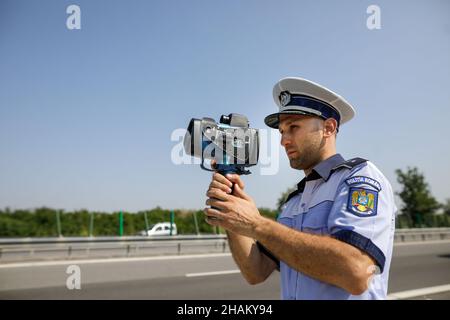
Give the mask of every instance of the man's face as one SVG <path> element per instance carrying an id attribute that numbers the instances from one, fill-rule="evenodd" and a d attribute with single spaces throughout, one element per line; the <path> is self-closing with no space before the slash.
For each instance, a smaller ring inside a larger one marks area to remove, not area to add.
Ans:
<path id="1" fill-rule="evenodd" d="M 317 117 L 302 115 L 280 115 L 279 129 L 281 136 L 281 144 L 285 149 L 290 162 L 291 167 L 295 169 L 303 170 L 311 168 L 320 161 L 320 153 L 324 143 L 323 136 L 323 120 Z"/>

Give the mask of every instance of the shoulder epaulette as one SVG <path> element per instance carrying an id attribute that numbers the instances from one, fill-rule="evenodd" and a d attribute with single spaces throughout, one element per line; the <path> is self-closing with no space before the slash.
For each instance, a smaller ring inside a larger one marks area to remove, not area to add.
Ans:
<path id="1" fill-rule="evenodd" d="M 357 158 L 350 159 L 344 162 L 339 164 L 332 169 L 332 171 L 335 171 L 340 169 L 345 168 L 351 169 L 363 163 L 369 161 L 367 160 L 362 158 L 356 157 Z M 299 194 L 301 188 L 300 183 L 298 186 L 298 188 L 289 194 L 284 203 L 286 204 L 287 202 L 295 196 Z"/>
<path id="2" fill-rule="evenodd" d="M 351 169 L 363 163 L 369 161 L 367 160 L 362 158 L 356 157 L 357 158 L 350 159 L 338 165 L 331 170 L 335 170 L 343 168 L 346 168 Z"/>

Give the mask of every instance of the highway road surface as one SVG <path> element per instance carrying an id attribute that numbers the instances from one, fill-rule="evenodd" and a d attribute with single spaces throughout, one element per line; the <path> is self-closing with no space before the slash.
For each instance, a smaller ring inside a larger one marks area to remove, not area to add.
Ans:
<path id="1" fill-rule="evenodd" d="M 94 260 L 46 261 L 0 264 L 0 299 L 181 299 L 279 299 L 279 279 L 277 271 L 263 284 L 252 286 L 247 284 L 239 273 L 230 253 L 192 255 L 104 259 Z M 395 244 L 390 276 L 389 293 L 414 292 L 405 296 L 409 299 L 450 299 L 450 241 L 429 242 Z M 66 285 L 68 277 L 73 275 L 65 273 L 70 265 L 79 266 L 81 288 L 69 290 Z M 440 286 L 441 290 L 419 290 L 418 289 Z M 449 289 L 443 291 L 443 287 Z"/>

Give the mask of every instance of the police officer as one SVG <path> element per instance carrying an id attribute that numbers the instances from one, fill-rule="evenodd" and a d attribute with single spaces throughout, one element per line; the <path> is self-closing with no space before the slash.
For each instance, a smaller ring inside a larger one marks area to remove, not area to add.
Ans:
<path id="1" fill-rule="evenodd" d="M 281 299 L 385 299 L 387 294 L 389 270 L 392 254 L 396 209 L 391 185 L 378 168 L 368 160 L 357 158 L 346 161 L 336 150 L 336 136 L 340 125 L 350 120 L 354 115 L 354 108 L 339 95 L 316 83 L 300 78 L 284 78 L 274 86 L 273 97 L 280 111 L 266 117 L 265 122 L 269 127 L 278 129 L 281 135 L 281 144 L 285 149 L 291 168 L 304 171 L 306 177 L 298 183 L 297 188 L 288 198 L 277 222 L 261 216 L 254 201 L 244 190 L 244 184 L 238 175 L 223 176 L 215 172 L 207 193 L 206 221 L 213 226 L 220 226 L 226 229 L 232 254 L 244 277 L 251 285 L 263 282 L 275 269 L 281 272 Z"/>

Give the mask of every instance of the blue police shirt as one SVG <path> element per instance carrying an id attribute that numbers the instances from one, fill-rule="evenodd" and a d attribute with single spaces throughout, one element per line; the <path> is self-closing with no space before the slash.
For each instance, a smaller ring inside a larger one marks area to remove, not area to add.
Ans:
<path id="1" fill-rule="evenodd" d="M 386 178 L 375 165 L 368 161 L 358 158 L 345 161 L 341 155 L 337 154 L 313 167 L 313 171 L 298 184 L 298 190 L 290 196 L 278 218 L 278 222 L 302 232 L 321 235 L 328 235 L 354 246 L 367 253 L 376 263 L 375 272 L 368 289 L 363 294 L 356 296 L 351 294 L 343 289 L 308 276 L 291 268 L 282 261 L 280 262 L 281 294 L 281 299 L 384 299 L 387 295 L 389 270 L 392 255 L 396 208 L 392 189 L 390 184 Z"/>

